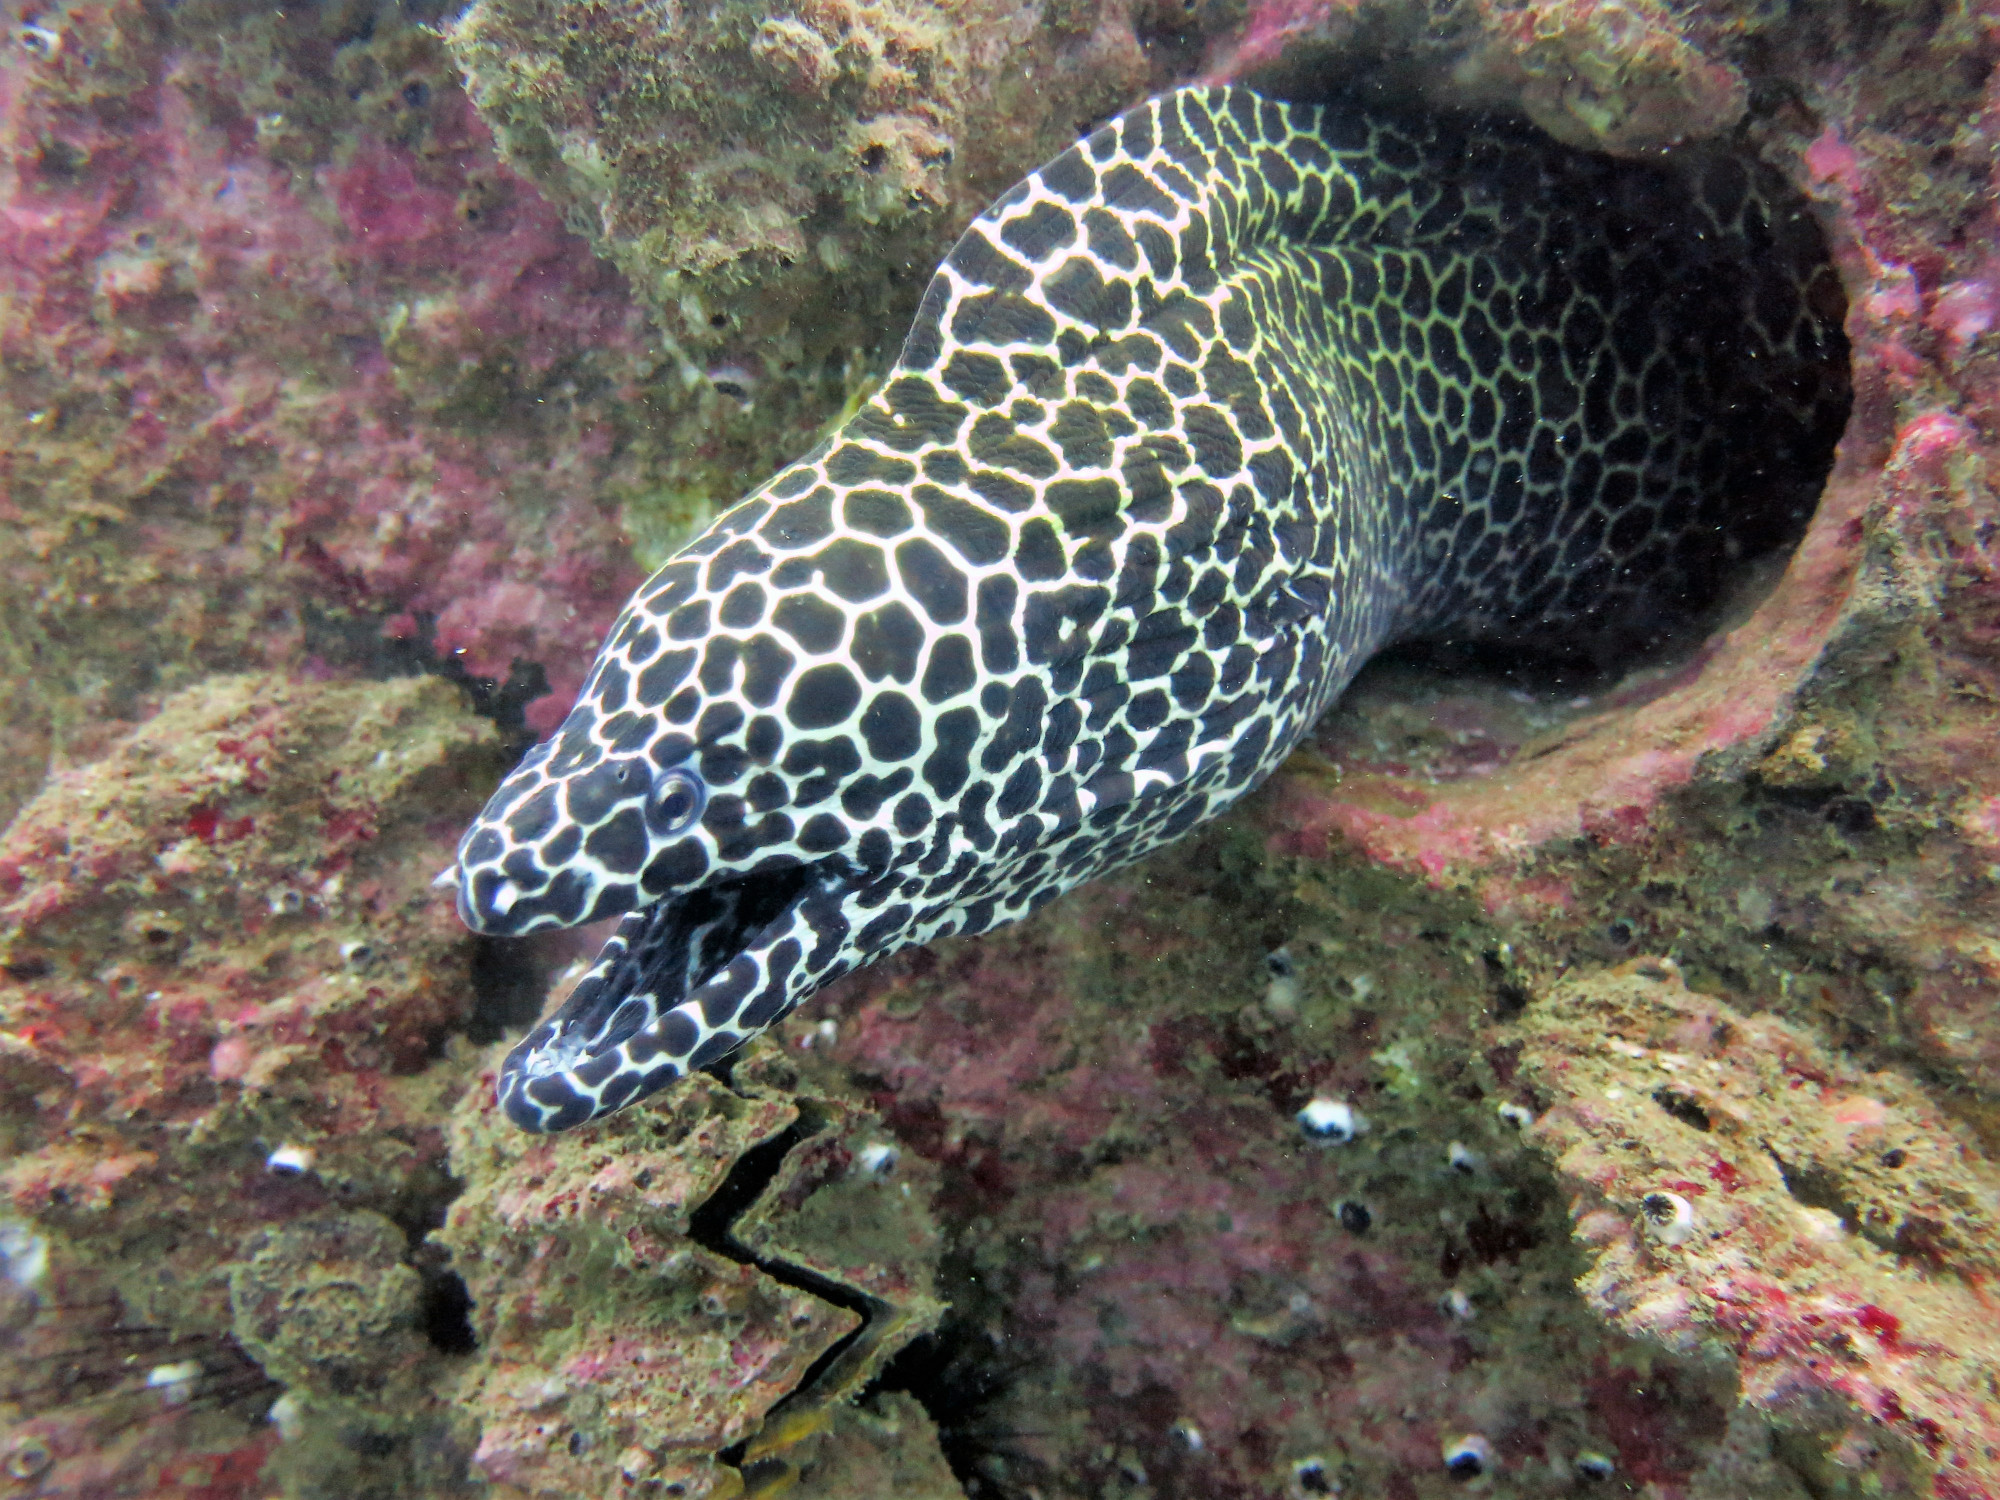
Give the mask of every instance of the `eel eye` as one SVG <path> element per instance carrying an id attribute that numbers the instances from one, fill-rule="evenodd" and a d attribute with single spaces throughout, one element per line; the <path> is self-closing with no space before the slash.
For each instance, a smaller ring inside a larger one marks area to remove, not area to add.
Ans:
<path id="1" fill-rule="evenodd" d="M 658 832 L 670 835 L 682 833 L 695 822 L 705 805 L 705 787 L 699 778 L 685 769 L 676 768 L 664 772 L 659 776 L 649 797 L 646 809 L 648 820 Z"/>

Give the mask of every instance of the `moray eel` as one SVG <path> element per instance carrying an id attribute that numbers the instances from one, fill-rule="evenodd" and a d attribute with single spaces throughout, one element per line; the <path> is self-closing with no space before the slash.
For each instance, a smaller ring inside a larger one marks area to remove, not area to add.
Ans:
<path id="1" fill-rule="evenodd" d="M 459 845 L 458 909 L 474 930 L 508 935 L 624 915 L 592 969 L 504 1062 L 498 1092 L 508 1116 L 530 1131 L 560 1130 L 606 1114 L 728 1054 L 833 980 L 911 944 L 995 928 L 1188 832 L 1267 777 L 1371 655 L 1392 642 L 1435 639 L 1576 650 L 1652 638 L 1695 616 L 1729 561 L 1796 538 L 1848 406 L 1841 298 L 1811 219 L 1737 159 L 1618 164 L 1516 129 L 1271 101 L 1237 87 L 1166 94 L 1105 125 L 1009 192 L 972 224 L 930 282 L 898 360 L 879 390 L 837 433 L 726 513 L 647 582 L 618 618 L 569 718 L 507 778 Z"/>

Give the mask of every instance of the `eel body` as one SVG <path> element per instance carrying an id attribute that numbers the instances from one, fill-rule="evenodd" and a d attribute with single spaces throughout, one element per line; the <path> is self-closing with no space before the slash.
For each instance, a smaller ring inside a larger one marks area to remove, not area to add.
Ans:
<path id="1" fill-rule="evenodd" d="M 560 1130 L 605 1114 L 725 1055 L 832 980 L 913 943 L 993 928 L 1182 835 L 1259 784 L 1376 650 L 1424 637 L 1586 650 L 1659 636 L 1698 612 L 1729 560 L 1792 540 L 1825 473 L 1848 404 L 1840 296 L 1803 207 L 1779 210 L 1756 171 L 1723 156 L 1662 167 L 1615 163 L 1515 131 L 1273 102 L 1241 89 L 1207 88 L 1157 97 L 1097 131 L 1015 188 L 972 224 L 931 281 L 895 368 L 841 431 L 723 515 L 642 587 L 613 627 L 572 714 L 506 780 L 459 846 L 459 911 L 476 931 L 510 934 L 624 915 L 566 1004 L 512 1050 L 498 1085 L 507 1114 L 530 1131 Z"/>

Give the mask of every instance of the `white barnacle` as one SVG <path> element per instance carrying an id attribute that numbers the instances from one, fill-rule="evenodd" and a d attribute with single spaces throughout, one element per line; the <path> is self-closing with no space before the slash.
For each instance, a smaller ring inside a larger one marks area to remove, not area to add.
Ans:
<path id="1" fill-rule="evenodd" d="M 719 394 L 737 401 L 746 412 L 753 408 L 759 382 L 757 374 L 744 365 L 736 363 L 724 363 L 709 367 L 704 373 L 708 385 Z"/>
<path id="2" fill-rule="evenodd" d="M 1476 1318 L 1477 1313 L 1469 1297 L 1461 1288 L 1453 1287 L 1440 1298 L 1439 1305 L 1440 1311 L 1449 1319 L 1460 1322 L 1470 1322 Z"/>
<path id="3" fill-rule="evenodd" d="M 204 1370 L 198 1361 L 187 1360 L 153 1367 L 148 1373 L 145 1383 L 148 1388 L 158 1390 L 164 1403 L 170 1406 L 182 1406 L 192 1397 L 195 1384 L 203 1376 Z"/>
<path id="4" fill-rule="evenodd" d="M 1615 1461 L 1609 1456 L 1597 1450 L 1583 1450 L 1577 1454 L 1573 1462 L 1574 1471 L 1579 1478 L 1593 1482 L 1598 1482 L 1612 1477 L 1616 1471 Z"/>
<path id="5" fill-rule="evenodd" d="M 288 1392 L 274 1401 L 267 1414 L 267 1419 L 277 1431 L 281 1440 L 287 1442 L 295 1441 L 302 1433 L 304 1428 L 304 1410 L 296 1395 Z"/>
<path id="6" fill-rule="evenodd" d="M 859 1170 L 866 1175 L 874 1177 L 885 1177 L 893 1171 L 899 1159 L 900 1153 L 897 1147 L 889 1142 L 875 1141 L 864 1146 L 857 1154 L 856 1160 Z"/>
<path id="7" fill-rule="evenodd" d="M 1535 1114 L 1525 1106 L 1509 1101 L 1504 1101 L 1497 1106 L 1496 1113 L 1503 1122 L 1518 1130 L 1525 1130 L 1535 1123 Z"/>
<path id="8" fill-rule="evenodd" d="M 16 1434 L 8 1445 L 5 1460 L 0 1465 L 9 1477 L 25 1484 L 38 1478 L 54 1465 L 54 1455 L 45 1439 L 30 1431 Z"/>
<path id="9" fill-rule="evenodd" d="M 1292 1495 L 1297 1496 L 1335 1496 L 1341 1494 L 1341 1487 L 1331 1472 L 1327 1460 L 1317 1454 L 1297 1459 L 1292 1466 Z"/>
<path id="10" fill-rule="evenodd" d="M 23 1290 L 32 1289 L 40 1283 L 47 1273 L 49 1260 L 49 1243 L 25 1223 L 11 1218 L 0 1218 L 0 1273 Z"/>
<path id="11" fill-rule="evenodd" d="M 1454 1139 L 1448 1145 L 1446 1157 L 1448 1167 L 1456 1173 L 1468 1176 L 1476 1174 L 1482 1165 L 1481 1158 L 1460 1141 Z"/>
<path id="12" fill-rule="evenodd" d="M 1453 1479 L 1464 1481 L 1475 1479 L 1489 1472 L 1494 1467 L 1495 1455 L 1491 1443 L 1482 1435 L 1474 1433 L 1460 1436 L 1444 1444 L 1442 1456 L 1447 1472 Z"/>
<path id="13" fill-rule="evenodd" d="M 1348 1144 L 1368 1129 L 1368 1121 L 1346 1101 L 1317 1095 L 1297 1112 L 1296 1118 L 1301 1130 L 1310 1139 L 1321 1144 Z"/>
<path id="14" fill-rule="evenodd" d="M 1696 1231 L 1696 1215 L 1692 1204 L 1685 1198 L 1672 1192 L 1654 1191 L 1644 1196 L 1640 1205 L 1644 1226 L 1649 1236 L 1665 1245 L 1679 1245 L 1691 1238 Z"/>
<path id="15" fill-rule="evenodd" d="M 1299 1004 L 1300 990 L 1295 961 L 1289 949 L 1281 946 L 1266 955 L 1264 962 L 1267 977 L 1263 1005 L 1274 1014 L 1288 1016 L 1296 1012 Z"/>
<path id="16" fill-rule="evenodd" d="M 311 1171 L 315 1161 L 315 1154 L 311 1148 L 290 1144 L 283 1144 L 268 1154 L 265 1163 L 267 1170 L 280 1175 L 297 1176 Z"/>

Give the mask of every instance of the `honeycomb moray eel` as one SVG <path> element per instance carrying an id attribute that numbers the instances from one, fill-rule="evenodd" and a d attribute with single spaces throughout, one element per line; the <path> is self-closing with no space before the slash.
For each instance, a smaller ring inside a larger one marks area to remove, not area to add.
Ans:
<path id="1" fill-rule="evenodd" d="M 459 911 L 474 930 L 508 935 L 628 914 L 564 1004 L 505 1059 L 498 1090 L 511 1119 L 535 1132 L 577 1126 L 723 1057 L 831 981 L 913 943 L 991 929 L 1184 834 L 1259 784 L 1380 647 L 1425 638 L 1572 650 L 1627 645 L 1687 626 L 1733 559 L 1793 541 L 1826 472 L 1848 403 L 1842 300 L 1814 223 L 1756 167 L 1719 155 L 1654 166 L 1612 162 L 1515 129 L 1273 102 L 1236 87 L 1154 98 L 1066 151 L 979 217 L 937 270 L 886 383 L 836 434 L 721 517 L 643 586 L 614 625 L 573 712 L 504 782 L 459 848 Z"/>

